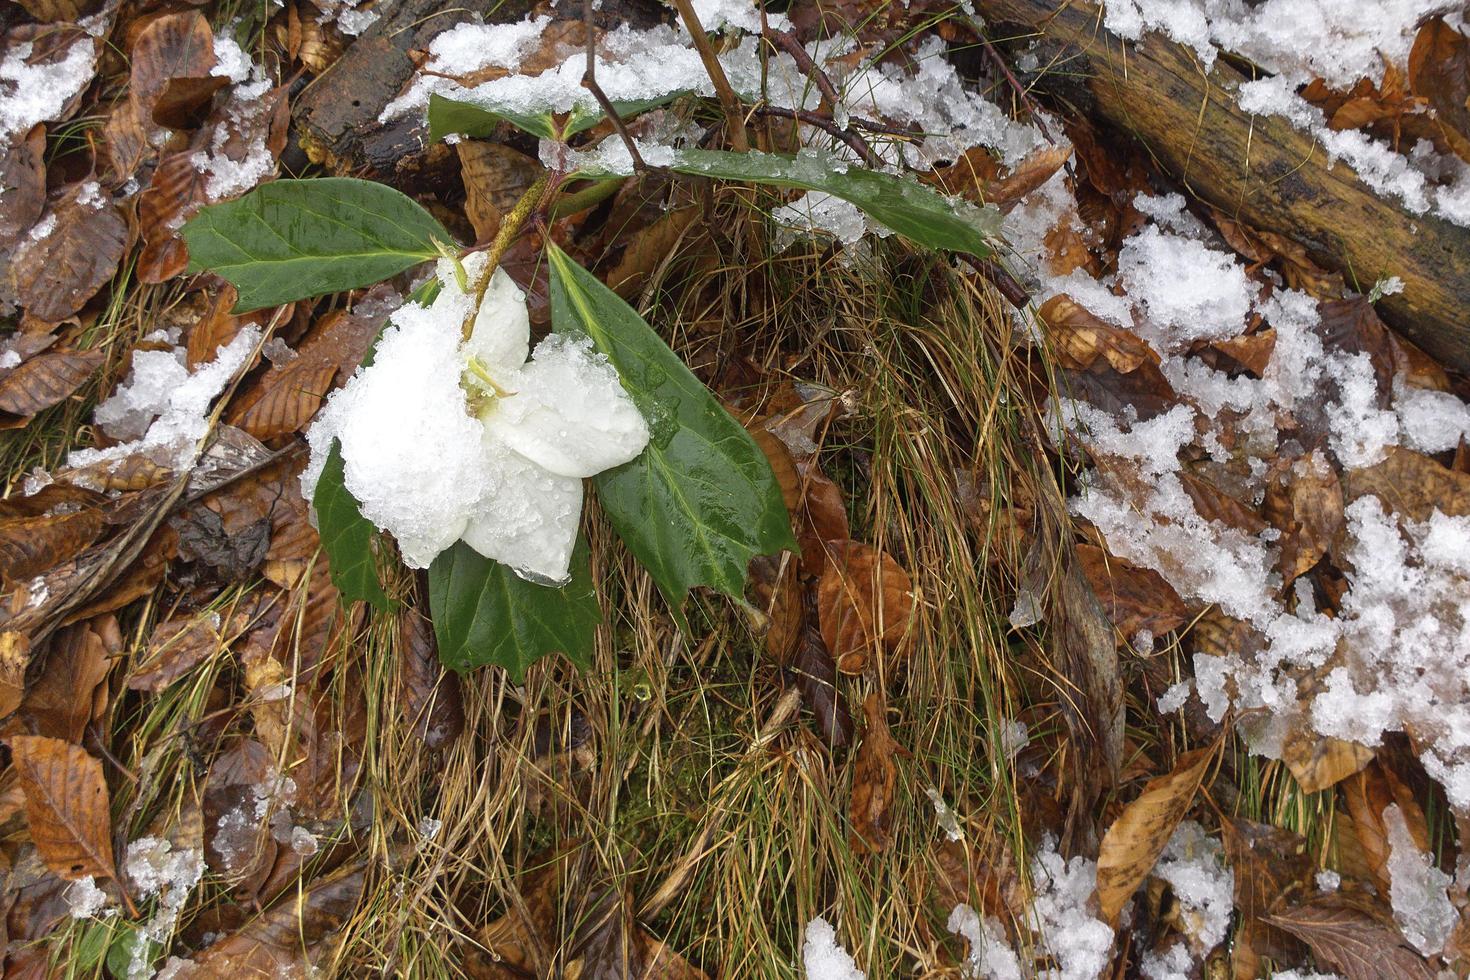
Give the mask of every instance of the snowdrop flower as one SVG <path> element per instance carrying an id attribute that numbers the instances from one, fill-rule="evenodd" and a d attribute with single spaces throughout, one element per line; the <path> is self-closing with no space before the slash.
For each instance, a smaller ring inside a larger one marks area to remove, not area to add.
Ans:
<path id="1" fill-rule="evenodd" d="M 503 271 L 496 269 L 468 341 L 461 344 L 461 326 L 474 300 L 458 286 L 452 261 L 445 259 L 436 268 L 442 291 L 429 307 L 408 303 L 394 313 L 372 361 L 331 397 L 307 435 L 312 459 L 301 481 L 310 498 L 334 438 L 341 442 L 346 487 L 360 503 L 364 516 L 396 538 L 406 564 L 421 569 L 461 538 L 482 555 L 506 564 L 525 578 L 552 584 L 566 582 L 580 517 L 584 479 L 637 457 L 649 440 L 648 426 L 605 358 L 593 350 L 590 340 L 554 334 L 539 343 L 529 360 L 529 317 L 523 294 Z M 484 267 L 485 255 L 475 254 L 463 262 L 472 282 Z"/>

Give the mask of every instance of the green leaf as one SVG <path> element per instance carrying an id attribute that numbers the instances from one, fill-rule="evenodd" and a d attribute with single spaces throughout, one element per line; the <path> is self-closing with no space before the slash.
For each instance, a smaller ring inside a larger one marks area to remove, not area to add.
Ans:
<path id="1" fill-rule="evenodd" d="M 595 476 L 601 508 L 637 559 L 648 569 L 664 596 L 677 610 L 689 589 L 703 584 L 740 598 L 751 557 L 796 547 L 776 478 L 763 452 L 644 320 L 618 296 L 552 244 L 548 246 L 553 327 L 560 333 L 589 336 L 617 369 L 623 385 L 648 420 L 653 438 L 638 459 Z"/>
<path id="2" fill-rule="evenodd" d="M 978 208 L 967 202 L 952 200 L 913 179 L 874 171 L 821 154 L 809 153 L 795 157 L 754 151 L 745 153 L 691 149 L 680 152 L 671 169 L 687 174 L 828 193 L 852 203 L 877 222 L 914 241 L 932 248 L 964 252 L 983 258 L 993 252 L 990 242 L 999 235 L 1001 216 L 994 207 Z"/>
<path id="3" fill-rule="evenodd" d="M 526 582 L 507 567 L 483 556 L 461 540 L 434 560 L 428 572 L 430 606 L 441 663 L 457 672 L 490 663 L 505 668 L 518 683 L 529 665 L 548 653 L 559 652 L 583 668 L 590 667 L 595 629 L 602 617 L 591 580 L 589 549 L 584 539 L 579 538 L 571 558 L 572 581 L 558 589 Z"/>
<path id="4" fill-rule="evenodd" d="M 505 121 L 527 132 L 542 138 L 562 142 L 594 126 L 605 117 L 599 106 L 578 104 L 568 113 L 553 113 L 549 111 L 527 113 L 490 100 L 472 102 L 458 101 L 431 92 L 428 110 L 429 135 L 432 142 L 453 134 L 482 138 L 491 137 L 498 123 Z M 684 89 L 643 100 L 617 101 L 612 103 L 620 118 L 627 119 L 644 111 L 667 103 L 687 93 Z"/>
<path id="5" fill-rule="evenodd" d="M 190 252 L 189 272 L 213 271 L 235 285 L 239 293 L 236 311 L 252 310 L 376 283 L 439 254 L 434 242 L 451 242 L 451 236 L 429 213 L 409 197 L 385 185 L 348 177 L 270 181 L 238 199 L 204 208 L 182 227 L 182 234 Z"/>
<path id="6" fill-rule="evenodd" d="M 378 580 L 373 545 L 376 527 L 362 515 L 358 502 L 345 486 L 344 463 L 340 443 L 334 439 L 313 495 L 313 504 L 317 514 L 321 542 L 329 561 L 331 579 L 345 601 L 367 601 L 383 612 L 389 609 L 390 601 Z"/>

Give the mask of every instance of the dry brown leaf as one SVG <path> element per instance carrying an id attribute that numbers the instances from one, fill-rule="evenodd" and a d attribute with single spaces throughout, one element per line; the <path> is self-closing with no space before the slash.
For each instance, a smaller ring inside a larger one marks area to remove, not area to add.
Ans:
<path id="1" fill-rule="evenodd" d="M 617 264 L 604 277 L 607 285 L 624 298 L 633 301 L 639 294 L 648 280 L 680 245 L 702 216 L 704 209 L 695 205 L 689 205 L 668 212 L 652 223 L 629 237 Z"/>
<path id="2" fill-rule="evenodd" d="M 915 605 L 912 581 L 905 570 L 888 554 L 868 545 L 853 541 L 838 541 L 827 544 L 828 563 L 818 585 L 819 622 L 823 639 L 839 669 L 845 673 L 860 673 L 880 650 L 893 654 L 899 652 L 912 620 Z"/>
<path id="3" fill-rule="evenodd" d="M 14 243 L 22 233 L 33 227 L 43 212 L 46 199 L 46 177 L 44 163 L 45 139 L 45 125 L 37 124 L 21 139 L 12 138 L 0 152 L 0 240 Z"/>
<path id="4" fill-rule="evenodd" d="M 1039 538 L 1029 558 L 1027 579 L 1034 595 L 1045 589 L 1053 659 L 1066 683 L 1066 694 L 1063 699 L 1064 718 L 1080 752 L 1078 761 L 1089 792 L 1074 796 L 1073 805 L 1078 805 L 1088 796 L 1111 787 L 1121 771 L 1124 751 L 1124 714 L 1122 680 L 1113 630 L 1102 604 L 1083 573 L 1075 554 L 1048 559 Z M 1043 585 L 1040 569 L 1060 560 L 1060 574 L 1050 590 Z"/>
<path id="5" fill-rule="evenodd" d="M 1336 471 L 1319 451 L 1299 461 L 1268 486 L 1264 504 L 1265 517 L 1282 533 L 1279 565 L 1284 585 L 1289 585 L 1316 565 L 1329 551 L 1344 525 L 1344 504 L 1342 483 Z"/>
<path id="6" fill-rule="evenodd" d="M 1063 367 L 1078 370 L 1089 370 L 1100 359 L 1119 373 L 1127 374 L 1145 366 L 1157 367 L 1161 360 L 1152 347 L 1131 331 L 1124 330 L 1099 318 L 1063 293 L 1049 298 L 1037 311 L 1046 327 L 1051 349 Z"/>
<path id="7" fill-rule="evenodd" d="M 1261 957 L 1269 957 L 1279 963 L 1300 961 L 1305 950 L 1298 939 L 1265 921 L 1271 909 L 1309 892 L 1316 868 L 1307 840 L 1299 834 L 1266 824 L 1235 819 L 1223 824 L 1223 837 L 1233 874 L 1235 907 L 1241 919 L 1235 935 L 1234 950 L 1237 957 L 1248 950 L 1256 962 Z"/>
<path id="8" fill-rule="evenodd" d="M 880 694 L 875 691 L 868 695 L 863 704 L 865 727 L 855 761 L 849 812 L 851 828 L 850 842 L 855 851 L 874 853 L 884 850 L 892 843 L 892 812 L 897 788 L 897 766 L 894 757 L 900 748 L 889 732 L 886 720 L 886 706 Z"/>
<path id="9" fill-rule="evenodd" d="M 36 21 L 45 22 L 76 21 L 96 13 L 107 5 L 105 0 L 17 0 L 18 4 L 26 10 Z"/>
<path id="10" fill-rule="evenodd" d="M 106 201 L 96 206 L 78 202 L 85 184 L 79 184 L 53 203 L 51 211 L 54 221 L 45 237 L 25 243 L 16 253 L 14 272 L 19 300 L 31 316 L 47 322 L 59 322 L 78 312 L 116 273 L 129 239 L 128 225 L 114 205 Z"/>
<path id="11" fill-rule="evenodd" d="M 1193 801 L 1214 753 L 1213 746 L 1195 750 L 1180 756 L 1171 772 L 1150 781 L 1140 796 L 1127 806 L 1105 834 L 1099 851 L 1097 893 L 1102 919 L 1116 925 L 1121 910 L 1153 868 L 1169 839 Z"/>
<path id="12" fill-rule="evenodd" d="M 147 284 L 161 283 L 183 272 L 188 262 L 187 248 L 174 230 L 207 202 L 206 177 L 198 171 L 193 162 L 194 151 L 185 150 L 165 155 L 154 171 L 150 184 L 139 196 L 138 210 L 140 230 L 145 243 L 137 259 L 137 272 L 140 282 Z"/>
<path id="13" fill-rule="evenodd" d="M 78 555 L 98 539 L 104 528 L 103 516 L 96 507 L 83 510 L 46 516 L 0 521 L 0 568 L 5 579 L 17 582 L 34 577 Z"/>
<path id="14" fill-rule="evenodd" d="M 104 353 L 99 350 L 65 350 L 42 353 L 23 362 L 0 380 L 0 410 L 19 416 L 31 416 L 64 400 L 75 392 L 104 361 Z"/>
<path id="15" fill-rule="evenodd" d="M 1274 329 L 1266 329 L 1255 333 L 1241 335 L 1233 338 L 1211 342 L 1210 346 L 1231 358 L 1258 378 L 1263 376 L 1274 352 L 1276 336 Z"/>
<path id="16" fill-rule="evenodd" d="M 1464 160 L 1470 161 L 1470 41 L 1459 31 L 1445 23 L 1442 17 L 1435 17 L 1424 24 L 1417 35 L 1409 57 L 1408 79 L 1413 92 L 1427 101 L 1433 110 L 1440 134 L 1452 150 Z"/>
<path id="17" fill-rule="evenodd" d="M 495 237 L 504 215 L 511 210 L 544 169 L 538 160 L 504 144 L 483 140 L 461 140 L 455 147 L 460 163 L 461 176 L 466 192 L 465 212 L 474 228 L 477 242 L 489 242 Z"/>
<path id="18" fill-rule="evenodd" d="M 774 556 L 757 556 L 750 561 L 748 580 L 752 601 L 765 617 L 763 639 L 767 653 L 775 663 L 785 667 L 791 662 L 801 638 L 803 623 L 803 602 L 798 578 L 799 562 L 794 554 L 784 551 Z"/>
<path id="19" fill-rule="evenodd" d="M 138 118 L 177 128 L 187 115 L 195 110 L 230 80 L 226 77 L 210 74 L 216 63 L 213 32 L 203 14 L 195 9 L 161 15 L 151 20 L 136 37 L 132 46 L 129 97 L 139 106 Z M 185 82 L 183 87 L 174 87 L 174 82 Z"/>
<path id="20" fill-rule="evenodd" d="M 8 631 L 0 631 L 0 720 L 9 717 L 19 706 L 23 698 L 26 672 L 30 661 L 30 641 L 24 634 Z"/>
<path id="21" fill-rule="evenodd" d="M 1338 892 L 1317 897 L 1307 903 L 1269 915 L 1267 921 L 1299 938 L 1310 947 L 1318 964 L 1338 972 L 1348 980 L 1434 980 L 1436 973 L 1404 939 L 1385 912 L 1366 896 L 1350 892 L 1345 888 Z"/>
<path id="22" fill-rule="evenodd" d="M 1430 457 L 1395 445 L 1387 449 L 1387 457 L 1381 462 L 1369 467 L 1347 471 L 1344 482 L 1345 499 L 1350 503 L 1365 495 L 1374 495 L 1394 513 L 1419 522 L 1427 521 L 1436 508 L 1448 516 L 1470 516 L 1470 475 L 1449 469 Z"/>
<path id="23" fill-rule="evenodd" d="M 403 719 L 428 749 L 439 749 L 455 741 L 463 733 L 464 721 L 461 684 L 457 673 L 445 670 L 439 663 L 432 625 L 414 606 L 408 604 L 400 614 L 398 626 L 399 646 L 399 687 Z"/>
<path id="24" fill-rule="evenodd" d="M 1046 146 L 1033 152 L 1021 161 L 1004 176 L 991 182 L 985 190 L 986 201 L 997 206 L 1003 210 L 1007 210 L 1050 180 L 1072 156 L 1072 146 L 1063 144 Z"/>
<path id="25" fill-rule="evenodd" d="M 16 736 L 9 738 L 13 765 L 25 794 L 27 819 L 36 847 L 49 868 L 62 877 L 73 880 L 85 876 L 117 878 L 112 848 L 109 796 L 100 761 L 79 746 L 45 736 Z"/>
<path id="26" fill-rule="evenodd" d="M 1392 775 L 1390 770 L 1374 762 L 1341 783 L 1342 796 L 1351 820 L 1352 831 L 1356 839 L 1357 850 L 1373 881 L 1382 894 L 1388 894 L 1391 883 L 1387 865 L 1390 850 L 1383 812 L 1390 804 L 1398 804 L 1407 829 L 1416 846 L 1426 852 L 1431 849 L 1427 823 L 1424 813 L 1413 793 Z"/>
<path id="27" fill-rule="evenodd" d="M 122 639 L 116 619 L 110 615 L 67 627 L 55 636 L 46 655 L 43 666 L 24 699 L 19 712 L 29 732 L 79 744 L 89 724 L 105 709 L 108 692 L 104 683 L 110 671 L 112 657 L 121 651 Z"/>
<path id="28" fill-rule="evenodd" d="M 792 663 L 794 682 L 804 702 L 816 718 L 819 730 L 829 747 L 836 749 L 850 744 L 853 737 L 853 723 L 842 692 L 836 685 L 836 667 L 819 630 L 815 610 L 810 607 L 814 600 L 809 597 L 800 639 Z"/>
<path id="29" fill-rule="evenodd" d="M 1129 640 L 1144 629 L 1156 637 L 1182 626 L 1189 618 L 1184 602 L 1162 576 L 1154 571 L 1112 556 L 1100 547 L 1083 544 L 1076 548 L 1082 570 L 1116 630 Z"/>
<path id="30" fill-rule="evenodd" d="M 127 689 L 155 692 L 163 690 L 221 649 L 222 641 L 218 614 L 170 618 L 155 626 L 149 640 L 147 651 L 129 673 L 126 682 Z"/>
<path id="31" fill-rule="evenodd" d="M 1283 759 L 1304 792 L 1313 793 L 1329 788 L 1358 772 L 1374 758 L 1374 750 L 1358 743 L 1316 734 L 1298 726 L 1291 731 L 1282 745 Z"/>
<path id="32" fill-rule="evenodd" d="M 801 550 L 801 562 L 804 573 L 814 576 L 821 576 L 829 566 L 829 542 L 842 542 L 851 537 L 845 499 L 836 484 L 823 473 L 816 460 L 797 463 L 796 468 L 802 482 L 802 499 L 796 524 L 797 539 Z"/>

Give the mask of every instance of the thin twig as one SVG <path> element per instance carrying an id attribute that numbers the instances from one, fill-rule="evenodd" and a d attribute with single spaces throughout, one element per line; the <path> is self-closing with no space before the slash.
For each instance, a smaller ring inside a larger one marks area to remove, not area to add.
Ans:
<path id="1" fill-rule="evenodd" d="M 840 127 L 830 118 L 817 113 L 772 106 L 763 106 L 753 110 L 759 114 L 797 120 L 821 129 L 850 147 L 862 160 L 868 166 L 876 169 L 882 167 L 882 160 L 860 136 L 850 128 L 844 129 Z"/>
<path id="2" fill-rule="evenodd" d="M 793 32 L 781 31 L 765 26 L 762 33 L 772 45 L 787 53 L 795 62 L 798 67 L 816 86 L 834 114 L 839 110 L 842 104 L 840 95 L 831 79 L 821 67 L 817 65 Z M 853 149 L 868 167 L 880 168 L 883 162 L 862 137 L 849 126 L 838 126 L 834 119 L 829 126 L 814 118 L 801 119 L 823 129 Z"/>
<path id="3" fill-rule="evenodd" d="M 734 91 L 702 26 L 690 0 L 673 0 L 684 25 L 690 35 L 713 85 L 726 117 L 731 147 L 738 152 L 746 152 L 751 148 L 745 131 L 741 102 Z"/>
<path id="4" fill-rule="evenodd" d="M 1030 296 L 1020 282 L 998 263 L 990 259 L 982 259 L 965 252 L 957 252 L 958 257 L 967 263 L 983 278 L 995 286 L 1005 299 L 1018 309 L 1023 309 L 1030 301 Z"/>
<path id="5" fill-rule="evenodd" d="M 1040 108 L 1031 97 L 1027 88 L 1017 79 L 1000 53 L 986 35 L 981 25 L 973 18 L 966 18 L 968 25 L 980 42 L 987 55 L 1016 93 L 1034 123 L 1048 142 L 1055 144 Z"/>
<path id="6" fill-rule="evenodd" d="M 510 211 L 504 216 L 488 251 L 488 260 L 474 288 L 474 299 L 462 325 L 462 340 L 468 341 L 472 333 L 479 309 L 495 271 L 510 245 L 527 220 L 540 206 L 551 189 L 550 172 L 544 172 L 526 191 Z"/>
<path id="7" fill-rule="evenodd" d="M 595 34 L 592 19 L 592 0 L 583 0 L 583 12 L 586 35 L 586 65 L 581 83 L 594 97 L 630 153 L 635 171 L 643 171 L 648 169 L 635 142 L 612 102 L 598 84 L 596 80 Z"/>

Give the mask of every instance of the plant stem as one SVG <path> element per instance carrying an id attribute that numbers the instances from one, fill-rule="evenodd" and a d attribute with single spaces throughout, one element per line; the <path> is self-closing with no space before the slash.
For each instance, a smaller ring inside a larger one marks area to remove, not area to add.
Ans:
<path id="1" fill-rule="evenodd" d="M 503 218 L 488 252 L 488 259 L 474 287 L 474 300 L 462 326 L 462 340 L 469 341 L 478 312 L 494 273 L 505 253 L 514 239 L 531 215 L 536 211 L 551 188 L 551 172 L 545 172 L 530 186 L 510 211 Z"/>
<path id="2" fill-rule="evenodd" d="M 582 189 L 556 198 L 549 207 L 549 217 L 553 219 L 576 213 L 594 206 L 617 192 L 627 180 L 624 176 L 597 181 Z"/>
<path id="3" fill-rule="evenodd" d="M 736 152 L 748 152 L 750 147 L 745 130 L 740 101 L 730 84 L 701 24 L 690 0 L 673 0 L 686 29 L 690 34 L 719 99 L 727 121 L 731 146 Z"/>

